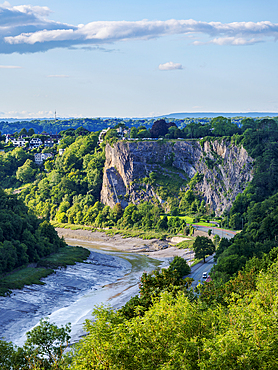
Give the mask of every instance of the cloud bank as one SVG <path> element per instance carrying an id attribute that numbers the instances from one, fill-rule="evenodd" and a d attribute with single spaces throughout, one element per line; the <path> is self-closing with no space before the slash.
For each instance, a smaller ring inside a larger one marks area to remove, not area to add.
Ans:
<path id="1" fill-rule="evenodd" d="M 198 45 L 206 43 L 220 45 L 249 45 L 270 40 L 278 40 L 278 24 L 267 21 L 256 22 L 235 22 L 229 23 L 196 21 L 191 19 L 187 20 L 178 20 L 154 21 L 144 20 L 131 22 L 127 21 L 97 21 L 86 24 L 74 25 L 51 21 L 47 18 L 51 15 L 51 10 L 47 7 L 25 5 L 13 6 L 6 2 L 0 6 L 0 53 L 23 53 L 45 51 L 55 48 L 69 48 L 81 46 L 110 44 L 115 42 L 140 39 L 149 39 L 174 35 L 193 35 L 198 38 L 193 44 Z"/>
<path id="2" fill-rule="evenodd" d="M 159 70 L 163 71 L 170 70 L 178 70 L 183 69 L 183 66 L 180 64 L 179 63 L 167 62 L 168 63 L 160 64 L 159 66 Z"/>

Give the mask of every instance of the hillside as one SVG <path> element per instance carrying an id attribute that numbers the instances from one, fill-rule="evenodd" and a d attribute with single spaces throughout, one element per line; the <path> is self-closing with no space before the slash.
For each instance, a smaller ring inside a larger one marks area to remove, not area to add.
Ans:
<path id="1" fill-rule="evenodd" d="M 210 209 L 218 214 L 222 214 L 224 210 L 229 209 L 238 194 L 243 191 L 252 179 L 252 159 L 241 145 L 237 146 L 229 141 L 221 139 L 222 140 L 203 141 L 202 145 L 197 141 L 172 140 L 168 141 L 145 141 L 133 142 L 119 141 L 112 146 L 107 144 L 105 151 L 106 159 L 104 169 L 103 183 L 101 193 L 101 202 L 111 207 L 120 202 L 124 209 L 130 202 L 138 205 L 142 201 L 148 201 L 152 202 L 157 199 L 159 203 L 167 202 L 168 197 L 182 198 L 190 188 L 189 183 L 195 174 L 200 174 L 199 179 L 191 186 L 191 190 L 195 191 Z"/>

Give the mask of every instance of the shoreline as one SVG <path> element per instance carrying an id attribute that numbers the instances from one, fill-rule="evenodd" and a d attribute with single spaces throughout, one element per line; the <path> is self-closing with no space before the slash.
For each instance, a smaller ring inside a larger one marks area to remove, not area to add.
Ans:
<path id="1" fill-rule="evenodd" d="M 188 259 L 188 255 L 193 253 L 188 249 L 180 249 L 173 245 L 184 240 L 190 240 L 189 238 L 177 237 L 171 238 L 170 240 L 162 241 L 158 239 L 144 240 L 137 237 L 124 238 L 120 235 L 108 236 L 104 232 L 79 229 L 73 230 L 66 228 L 55 228 L 59 236 L 64 238 L 68 244 L 69 241 L 79 246 L 78 242 L 88 244 L 87 247 L 90 248 L 90 246 L 94 248 L 98 247 L 101 249 L 111 250 L 145 255 L 151 258 L 160 259 L 169 259 L 178 256 Z M 84 244 L 80 246 L 86 247 Z"/>

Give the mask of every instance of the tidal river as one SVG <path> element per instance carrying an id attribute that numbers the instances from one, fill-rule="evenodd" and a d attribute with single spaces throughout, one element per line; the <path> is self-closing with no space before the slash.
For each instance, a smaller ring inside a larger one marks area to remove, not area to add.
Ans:
<path id="1" fill-rule="evenodd" d="M 81 263 L 58 270 L 53 274 L 43 279 L 44 285 L 37 285 L 27 286 L 21 290 L 15 290 L 10 297 L 0 297 L 0 338 L 10 341 L 19 346 L 23 345 L 26 338 L 25 333 L 37 325 L 41 318 L 49 317 L 51 322 L 59 326 L 71 322 L 71 343 L 76 342 L 83 334 L 83 324 L 86 318 L 92 318 L 91 314 L 95 305 L 108 304 L 117 309 L 138 292 L 138 284 L 140 277 L 144 271 L 149 272 L 162 265 L 162 262 L 143 255 L 121 252 L 111 247 L 93 245 L 86 241 L 66 240 L 69 245 L 80 245 L 90 249 L 91 253 L 86 263 Z"/>

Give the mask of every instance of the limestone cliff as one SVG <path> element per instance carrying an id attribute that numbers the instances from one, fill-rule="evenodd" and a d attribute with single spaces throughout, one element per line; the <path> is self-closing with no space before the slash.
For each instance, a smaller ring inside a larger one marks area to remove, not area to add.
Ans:
<path id="1" fill-rule="evenodd" d="M 178 176 L 182 184 L 179 190 L 186 190 L 188 181 L 196 173 L 204 174 L 202 180 L 195 185 L 195 191 L 199 193 L 217 214 L 221 214 L 225 209 L 230 208 L 237 194 L 243 191 L 252 178 L 252 159 L 248 155 L 245 149 L 225 141 L 204 142 L 202 146 L 199 142 L 180 140 L 163 142 L 159 140 L 155 141 L 118 141 L 113 147 L 108 144 L 106 148 L 106 158 L 101 196 L 101 202 L 112 207 L 119 201 L 125 208 L 130 202 L 137 203 L 143 200 L 151 201 L 155 198 L 163 203 L 163 197 L 159 192 L 159 185 L 155 183 L 151 185 L 145 182 L 143 187 L 139 180 L 149 176 L 152 171 L 158 174 L 163 173 L 176 180 Z M 175 196 L 180 195 L 178 190 Z"/>

